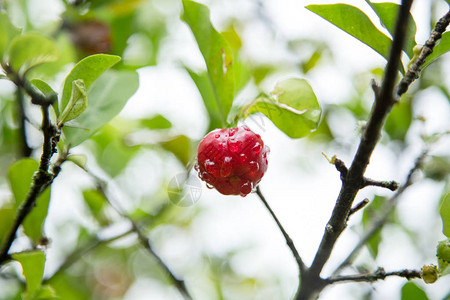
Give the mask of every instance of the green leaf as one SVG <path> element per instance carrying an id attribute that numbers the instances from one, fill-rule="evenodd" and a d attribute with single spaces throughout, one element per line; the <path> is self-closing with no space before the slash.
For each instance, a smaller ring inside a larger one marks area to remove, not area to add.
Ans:
<path id="1" fill-rule="evenodd" d="M 57 97 L 57 93 L 45 82 L 43 80 L 37 79 L 33 79 L 29 81 L 48 98 L 53 97 Z"/>
<path id="2" fill-rule="evenodd" d="M 395 3 L 388 2 L 382 3 L 372 3 L 371 1 L 365 0 L 372 8 L 376 13 L 380 19 L 383 26 L 390 32 L 391 36 L 394 36 L 396 22 L 398 14 L 399 5 Z M 406 41 L 403 48 L 410 58 L 414 57 L 413 56 L 413 48 L 416 44 L 415 40 L 416 28 L 416 24 L 410 12 L 409 17 L 407 35 Z"/>
<path id="3" fill-rule="evenodd" d="M 388 60 L 391 41 L 391 39 L 378 30 L 368 17 L 360 10 L 356 7 L 345 4 L 329 4 L 325 5 L 309 5 L 305 7 L 336 26 L 359 40 L 373 49 Z"/>
<path id="4" fill-rule="evenodd" d="M 97 54 L 86 57 L 75 65 L 67 76 L 65 80 L 62 94 L 60 102 L 60 107 L 61 111 L 64 111 L 69 101 L 72 94 L 72 84 L 74 80 L 82 79 L 85 85 L 86 90 L 88 90 L 94 81 L 104 72 L 120 61 L 120 57 L 112 55 L 101 54 Z"/>
<path id="5" fill-rule="evenodd" d="M 191 142 L 189 138 L 187 136 L 183 135 L 179 135 L 179 136 L 173 138 L 167 141 L 161 143 L 161 146 L 168 151 L 174 154 L 177 159 L 185 166 L 187 166 L 193 157 L 192 154 L 193 151 Z"/>
<path id="6" fill-rule="evenodd" d="M 86 93 L 86 88 L 84 83 L 82 79 L 77 79 L 72 82 L 72 90 L 71 97 L 67 105 L 61 115 L 61 118 L 58 124 L 62 124 L 68 121 L 72 120 L 76 118 L 86 109 L 88 105 L 88 101 Z"/>
<path id="7" fill-rule="evenodd" d="M 23 273 L 27 283 L 27 294 L 30 295 L 40 290 L 42 279 L 44 272 L 45 259 L 45 255 L 43 251 L 35 250 L 37 251 L 22 252 L 13 254 L 12 258 L 17 261 L 22 265 Z"/>
<path id="8" fill-rule="evenodd" d="M 33 176 L 39 165 L 35 160 L 27 158 L 17 161 L 9 167 L 8 174 L 9 183 L 15 200 L 15 210 L 17 210 L 21 204 L 25 201 L 31 185 Z M 42 230 L 45 219 L 47 215 L 50 198 L 50 188 L 48 188 L 39 196 L 36 202 L 36 205 L 25 219 L 23 223 L 25 234 L 31 238 L 36 244 L 42 238 Z"/>
<path id="9" fill-rule="evenodd" d="M 404 141 L 412 121 L 412 107 L 410 98 L 404 97 L 398 104 L 394 106 L 390 114 L 388 115 L 384 129 L 389 135 L 390 139 Z"/>
<path id="10" fill-rule="evenodd" d="M 444 54 L 450 51 L 450 31 L 448 31 L 443 33 L 441 38 L 438 43 L 434 48 L 432 53 L 428 56 L 422 68 L 422 70 L 438 58 Z"/>
<path id="11" fill-rule="evenodd" d="M 10 41 L 18 34 L 19 34 L 19 30 L 12 25 L 8 17 L 7 13 L 3 12 L 0 12 L 0 33 L 1 31 L 0 38 L 0 61 L 4 62 L 3 57 L 4 53 L 8 46 Z"/>
<path id="12" fill-rule="evenodd" d="M 450 275 L 450 237 L 449 239 L 438 242 L 436 257 L 437 255 L 439 267 L 440 273 L 441 276 Z"/>
<path id="13" fill-rule="evenodd" d="M 0 208 L 0 245 L 3 245 L 4 240 L 7 235 L 8 235 L 12 225 L 14 221 L 15 215 L 16 210 L 12 204 L 8 203 L 4 203 Z"/>
<path id="14" fill-rule="evenodd" d="M 218 128 L 222 127 L 223 123 L 222 122 L 222 118 L 219 109 L 218 104 L 215 97 L 213 88 L 212 87 L 207 72 L 203 72 L 199 74 L 187 68 L 186 69 L 196 85 L 201 95 L 206 109 L 208 113 L 209 119 L 209 131 Z"/>
<path id="15" fill-rule="evenodd" d="M 72 147 L 76 146 L 90 137 L 99 129 L 105 125 L 119 113 L 125 105 L 129 99 L 137 91 L 139 84 L 139 75 L 134 71 L 115 71 L 111 70 L 99 78 L 92 87 L 87 96 L 89 99 L 89 105 L 84 112 L 76 120 L 78 125 L 82 128 L 87 128 L 88 130 L 77 128 L 62 127 L 66 143 Z M 88 86 L 85 81 L 86 87 Z"/>
<path id="16" fill-rule="evenodd" d="M 167 119 L 163 116 L 159 114 L 158 114 L 148 119 L 143 119 L 140 121 L 141 125 L 149 129 L 168 129 L 172 127 L 172 123 Z"/>
<path id="17" fill-rule="evenodd" d="M 34 294 L 31 298 L 31 300 L 52 300 L 60 299 L 62 298 L 58 297 L 55 291 L 52 287 L 48 285 L 44 285 L 36 292 Z"/>
<path id="18" fill-rule="evenodd" d="M 16 72 L 22 75 L 31 68 L 40 64 L 47 62 L 55 61 L 58 57 L 58 52 L 56 44 L 51 39 L 38 34 L 28 33 L 16 37 L 12 40 L 7 51 L 7 59 L 11 68 Z"/>
<path id="19" fill-rule="evenodd" d="M 443 234 L 450 238 L 450 191 L 443 196 L 440 207 L 440 215 L 442 219 L 443 227 Z"/>
<path id="20" fill-rule="evenodd" d="M 375 196 L 368 206 L 364 209 L 362 219 L 363 228 L 366 229 L 371 226 L 371 222 L 380 211 L 384 205 L 385 197 Z M 382 239 L 381 231 L 376 232 L 368 241 L 366 245 L 369 251 L 373 258 L 376 258 L 378 254 L 379 244 L 381 243 Z"/>
<path id="21" fill-rule="evenodd" d="M 109 221 L 105 215 L 103 210 L 105 206 L 106 200 L 103 194 L 96 190 L 86 190 L 84 191 L 83 192 L 83 197 L 93 217 L 103 226 L 108 225 Z"/>
<path id="22" fill-rule="evenodd" d="M 67 157 L 67 160 L 70 161 L 82 169 L 86 169 L 86 166 L 87 158 L 85 155 L 81 154 L 72 154 Z"/>
<path id="23" fill-rule="evenodd" d="M 311 87 L 305 79 L 289 79 L 279 82 L 271 93 L 272 97 L 262 96 L 253 101 L 246 110 L 246 116 L 256 113 L 262 113 L 266 116 L 282 131 L 291 138 L 300 138 L 306 136 L 317 128 L 321 114 L 321 109 L 316 97 Z"/>
<path id="24" fill-rule="evenodd" d="M 232 105 L 235 90 L 235 83 L 233 65 L 233 58 L 231 50 L 228 44 L 222 35 L 211 25 L 209 9 L 204 5 L 188 0 L 183 0 L 184 12 L 182 18 L 190 27 L 194 35 L 200 50 L 205 60 L 208 72 L 208 76 L 213 92 L 213 98 L 217 104 L 219 116 L 223 126 L 226 122 L 227 117 Z"/>
<path id="25" fill-rule="evenodd" d="M 425 292 L 413 282 L 408 282 L 403 285 L 401 292 L 401 299 L 404 300 L 428 300 L 428 298 Z"/>
<path id="26" fill-rule="evenodd" d="M 52 105 L 57 116 L 59 115 L 58 101 L 57 94 L 47 83 L 42 80 L 38 79 L 34 79 L 30 80 L 30 82 L 33 86 L 39 90 L 47 99 L 55 99 L 52 101 Z"/>

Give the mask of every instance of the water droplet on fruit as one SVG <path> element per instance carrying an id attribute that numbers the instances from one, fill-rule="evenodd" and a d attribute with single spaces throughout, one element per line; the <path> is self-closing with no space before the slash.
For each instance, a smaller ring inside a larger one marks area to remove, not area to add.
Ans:
<path id="1" fill-rule="evenodd" d="M 233 158 L 228 156 L 224 158 L 223 164 L 221 168 L 220 173 L 221 177 L 226 177 L 230 176 L 231 173 L 233 169 L 232 162 L 231 162 Z"/>
<path id="2" fill-rule="evenodd" d="M 217 139 L 220 138 L 220 134 L 215 134 L 215 136 L 213 136 Z"/>
<path id="3" fill-rule="evenodd" d="M 241 153 L 239 157 L 239 158 L 241 162 L 245 162 L 247 159 L 247 155 L 243 153 Z"/>
<path id="4" fill-rule="evenodd" d="M 212 161 L 208 159 L 207 159 L 204 164 L 205 170 L 209 173 L 215 176 L 217 176 L 219 172 L 219 167 Z"/>
<path id="5" fill-rule="evenodd" d="M 261 151 L 262 147 L 260 143 L 258 142 L 256 142 L 252 149 L 255 154 L 258 155 Z"/>
<path id="6" fill-rule="evenodd" d="M 252 173 L 253 173 L 257 172 L 260 168 L 259 164 L 257 164 L 259 163 L 255 161 L 251 161 L 250 163 L 249 161 L 249 168 Z"/>
<path id="7" fill-rule="evenodd" d="M 230 129 L 229 130 L 229 135 L 230 137 L 234 136 L 237 130 L 237 128 L 232 128 Z"/>
<path id="8" fill-rule="evenodd" d="M 253 187 L 250 181 L 246 180 L 247 181 L 244 181 L 240 187 L 240 193 L 241 196 L 245 196 L 251 192 Z"/>
<path id="9" fill-rule="evenodd" d="M 241 141 L 228 140 L 228 147 L 231 152 L 235 152 L 234 153 L 239 151 L 241 147 L 242 143 Z"/>
<path id="10" fill-rule="evenodd" d="M 208 183 L 206 183 L 207 188 L 209 189 L 213 189 L 214 187 L 214 186 Z"/>
<path id="11" fill-rule="evenodd" d="M 195 163 L 194 165 L 194 169 L 197 171 L 199 171 L 199 167 L 198 163 Z"/>
<path id="12" fill-rule="evenodd" d="M 251 131 L 247 126 L 243 126 L 244 130 L 249 131 Z"/>

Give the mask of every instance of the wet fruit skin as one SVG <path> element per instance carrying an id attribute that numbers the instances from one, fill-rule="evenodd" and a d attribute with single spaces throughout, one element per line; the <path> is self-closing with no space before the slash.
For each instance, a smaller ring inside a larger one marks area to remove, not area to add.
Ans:
<path id="1" fill-rule="evenodd" d="M 254 133 L 246 126 L 236 128 L 216 129 L 207 134 L 200 143 L 198 148 L 196 169 L 201 179 L 206 182 L 208 187 L 215 188 L 221 193 L 227 195 L 238 195 L 245 196 L 251 192 L 260 181 L 267 169 L 269 148 L 264 143 L 259 135 Z"/>

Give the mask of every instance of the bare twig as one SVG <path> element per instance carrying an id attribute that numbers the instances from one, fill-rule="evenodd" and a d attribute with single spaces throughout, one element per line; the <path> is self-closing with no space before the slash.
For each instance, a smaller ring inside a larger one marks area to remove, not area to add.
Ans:
<path id="1" fill-rule="evenodd" d="M 76 249 L 70 254 L 66 258 L 62 264 L 59 267 L 51 276 L 44 280 L 43 284 L 50 282 L 59 275 L 79 260 L 88 253 L 93 250 L 100 246 L 110 243 L 126 236 L 134 232 L 131 228 L 129 230 L 114 236 L 107 238 L 103 239 L 95 238 L 90 241 L 83 246 Z"/>
<path id="2" fill-rule="evenodd" d="M 391 213 L 397 205 L 400 197 L 403 193 L 409 186 L 413 184 L 413 175 L 422 167 L 424 160 L 427 155 L 428 151 L 423 151 L 420 156 L 416 160 L 414 166 L 410 170 L 404 184 L 400 186 L 396 193 L 387 201 L 382 213 L 376 218 L 373 221 L 369 227 L 368 231 L 362 236 L 360 240 L 343 262 L 339 265 L 333 273 L 333 275 L 336 274 L 345 267 L 353 263 L 353 262 L 360 250 L 368 241 L 375 234 L 379 231 L 386 222 Z"/>
<path id="3" fill-rule="evenodd" d="M 360 202 L 350 209 L 349 215 L 348 215 L 347 219 L 349 219 L 351 215 L 352 215 L 358 211 L 362 209 L 370 202 L 368 198 L 366 198 Z"/>
<path id="4" fill-rule="evenodd" d="M 409 280 L 415 278 L 421 278 L 422 274 L 421 270 L 409 270 L 407 269 L 399 271 L 385 272 L 384 268 L 379 268 L 373 273 L 360 274 L 354 275 L 342 276 L 338 276 L 330 277 L 325 280 L 328 284 L 350 282 L 371 282 L 384 279 L 389 276 L 397 276 L 405 278 Z"/>
<path id="5" fill-rule="evenodd" d="M 191 300 L 193 299 L 188 290 L 183 280 L 179 279 L 162 259 L 155 251 L 152 246 L 151 242 L 142 231 L 136 222 L 129 216 L 125 212 L 122 208 L 118 206 L 118 201 L 111 201 L 111 196 L 107 191 L 107 183 L 90 172 L 85 170 L 94 180 L 96 184 L 98 189 L 104 196 L 109 205 L 122 217 L 128 220 L 132 227 L 132 231 L 138 235 L 138 239 L 141 244 L 154 258 L 160 266 L 163 269 L 179 292 L 186 300 Z"/>
<path id="6" fill-rule="evenodd" d="M 379 181 L 364 177 L 362 188 L 368 186 L 376 186 L 386 188 L 392 191 L 394 191 L 398 189 L 398 183 L 394 181 Z"/>
<path id="7" fill-rule="evenodd" d="M 437 41 L 441 38 L 446 29 L 450 22 L 450 9 L 436 24 L 434 29 L 423 47 L 419 56 L 415 62 L 411 66 L 407 72 L 398 85 L 396 93 L 398 97 L 405 93 L 408 89 L 412 82 L 419 78 L 420 73 L 422 65 L 425 63 L 427 57 L 432 53 Z"/>
<path id="8" fill-rule="evenodd" d="M 302 281 L 296 296 L 296 300 L 310 299 L 316 296 L 323 288 L 328 283 L 319 277 L 323 267 L 330 257 L 333 248 L 338 238 L 345 228 L 347 218 L 356 195 L 359 190 L 364 179 L 364 174 L 369 162 L 371 155 L 380 138 L 382 128 L 386 118 L 396 101 L 394 98 L 394 89 L 398 74 L 398 68 L 408 25 L 409 12 L 412 4 L 412 0 L 403 0 L 399 9 L 394 36 L 386 69 L 384 79 L 380 88 L 375 88 L 375 102 L 371 114 L 361 138 L 359 146 L 352 163 L 342 183 L 340 192 L 331 216 L 325 228 L 322 240 L 317 251 L 312 264 L 308 271 L 301 277 Z M 320 284 L 313 284 L 316 282 L 320 282 Z"/>
<path id="9" fill-rule="evenodd" d="M 261 191 L 259 186 L 257 186 L 256 191 L 256 193 L 267 209 L 277 224 L 277 225 L 282 233 L 286 241 L 286 243 L 290 249 L 298 265 L 300 274 L 303 272 L 305 272 L 307 268 L 297 250 L 292 240 L 286 231 L 269 205 Z"/>
<path id="10" fill-rule="evenodd" d="M 26 199 L 19 208 L 12 227 L 9 232 L 0 252 L 0 265 L 8 258 L 7 254 L 15 238 L 17 230 L 23 222 L 26 216 L 29 214 L 36 203 L 37 198 L 54 179 L 54 174 L 49 173 L 50 160 L 54 153 L 54 147 L 53 149 L 54 142 L 53 140 L 56 135 L 56 131 L 50 120 L 49 113 L 49 105 L 42 106 L 42 128 L 44 139 L 39 167 L 36 173 L 34 174 L 32 183 Z"/>

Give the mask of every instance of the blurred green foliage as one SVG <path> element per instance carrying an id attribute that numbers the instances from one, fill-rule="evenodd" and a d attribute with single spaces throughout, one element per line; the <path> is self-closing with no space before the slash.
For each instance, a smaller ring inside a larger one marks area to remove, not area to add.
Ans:
<path id="1" fill-rule="evenodd" d="M 203 214 L 201 206 L 182 208 L 169 201 L 166 188 L 173 175 L 166 172 L 166 166 L 175 165 L 182 172 L 189 172 L 193 165 L 198 139 L 177 127 L 177 119 L 162 113 L 132 118 L 115 118 L 139 87 L 138 69 L 161 65 L 168 45 L 178 47 L 173 35 L 174 24 L 190 28 L 206 67 L 198 70 L 180 62 L 200 93 L 208 120 L 205 132 L 219 127 L 233 126 L 255 113 L 265 117 L 292 139 L 308 136 L 307 142 L 326 149 L 348 151 L 347 140 L 335 134 L 341 128 L 334 128 L 332 120 L 347 112 L 355 121 L 365 121 L 370 113 L 373 96 L 369 81 L 373 77 L 382 78 L 383 66 L 354 75 L 351 95 L 340 104 L 322 102 L 309 80 L 325 66 L 336 67 L 335 56 L 326 39 L 287 39 L 279 41 L 287 53 L 295 57 L 294 61 L 255 61 L 245 51 L 244 32 L 253 26 L 251 20 L 228 19 L 223 27 L 213 25 L 208 7 L 193 1 L 121 0 L 55 0 L 63 8 L 53 20 L 41 23 L 30 15 L 31 0 L 0 1 L 0 82 L 4 88 L 0 89 L 0 189 L 7 192 L 0 197 L 0 246 L 8 233 L 19 205 L 27 195 L 41 152 L 40 118 L 22 90 L 10 82 L 29 81 L 41 94 L 58 96 L 60 100 L 53 104 L 51 119 L 63 123 L 58 155 L 73 150 L 68 159 L 83 169 L 98 174 L 120 190 L 130 192 L 123 214 L 138 224 L 147 237 L 155 241 L 155 249 L 165 258 L 165 244 L 178 234 L 189 240 Z M 44 272 L 46 246 L 53 247 L 43 231 L 48 211 L 54 201 L 72 201 L 70 197 L 54 200 L 49 189 L 42 193 L 31 214 L 26 218 L 18 237 L 28 242 L 32 251 L 17 252 L 13 257 L 21 266 L 10 264 L 0 270 L 0 299 L 122 299 L 136 284 L 152 282 L 173 295 L 175 289 L 157 261 L 142 248 L 133 233 L 108 242 L 107 230 L 120 232 L 125 218 L 112 209 L 98 183 L 89 178 L 89 184 L 77 191 L 84 215 L 77 221 L 69 220 L 57 229 L 57 236 L 64 237 L 72 228 L 73 241 L 57 249 L 57 273 Z M 247 245 L 219 254 L 191 245 L 192 255 L 177 273 L 185 274 L 187 285 L 193 283 L 203 299 L 287 299 L 292 296 L 277 276 L 270 274 L 247 274 L 233 264 L 247 249 Z M 384 145 L 401 145 L 401 151 L 417 147 L 409 135 L 413 126 L 424 126 L 416 100 L 422 92 L 434 86 L 442 97 L 449 100 L 450 93 L 444 77 L 446 71 L 437 63 L 426 69 L 418 83 L 396 105 L 386 121 Z M 358 8 L 342 4 L 307 6 L 314 12 L 387 57 L 391 40 Z M 450 165 L 448 156 L 431 156 L 423 171 L 429 180 L 446 183 L 443 194 L 448 193 Z M 380 23 L 392 34 L 396 4 L 368 2 L 378 15 Z M 362 214 L 362 222 L 356 225 L 362 232 L 383 209 L 386 197 L 376 196 Z M 407 282 L 401 290 L 402 299 L 428 299 L 424 291 L 412 282 Z M 377 258 L 383 237 L 382 231 L 370 238 L 367 246 L 373 259 Z M 426 64 L 430 63 L 450 50 L 448 31 Z M 160 181 L 158 186 L 141 191 L 128 181 L 135 177 L 149 176 L 149 186 Z M 135 165 L 146 164 L 141 157 L 156 157 L 161 165 L 141 173 Z M 411 23 L 405 51 L 411 59 L 417 24 Z M 83 108 L 61 120 L 71 98 L 83 103 Z M 87 175 L 81 170 L 72 170 L 68 162 L 62 167 L 72 181 Z M 446 234 L 449 225 L 447 200 L 440 210 Z M 273 79 L 284 73 L 295 74 L 294 78 L 283 80 L 276 85 Z M 235 100 L 247 88 L 254 93 L 241 103 Z M 73 85 L 83 80 L 85 90 L 73 96 Z M 67 195 L 73 193 L 69 182 L 59 182 Z M 31 157 L 24 157 L 24 146 L 32 148 Z M 266 88 L 269 84 L 276 87 L 269 97 Z M 358 135 L 356 131 L 343 133 L 350 136 Z M 394 217 L 387 222 L 401 222 Z M 185 245 L 174 245 L 182 251 Z"/>

